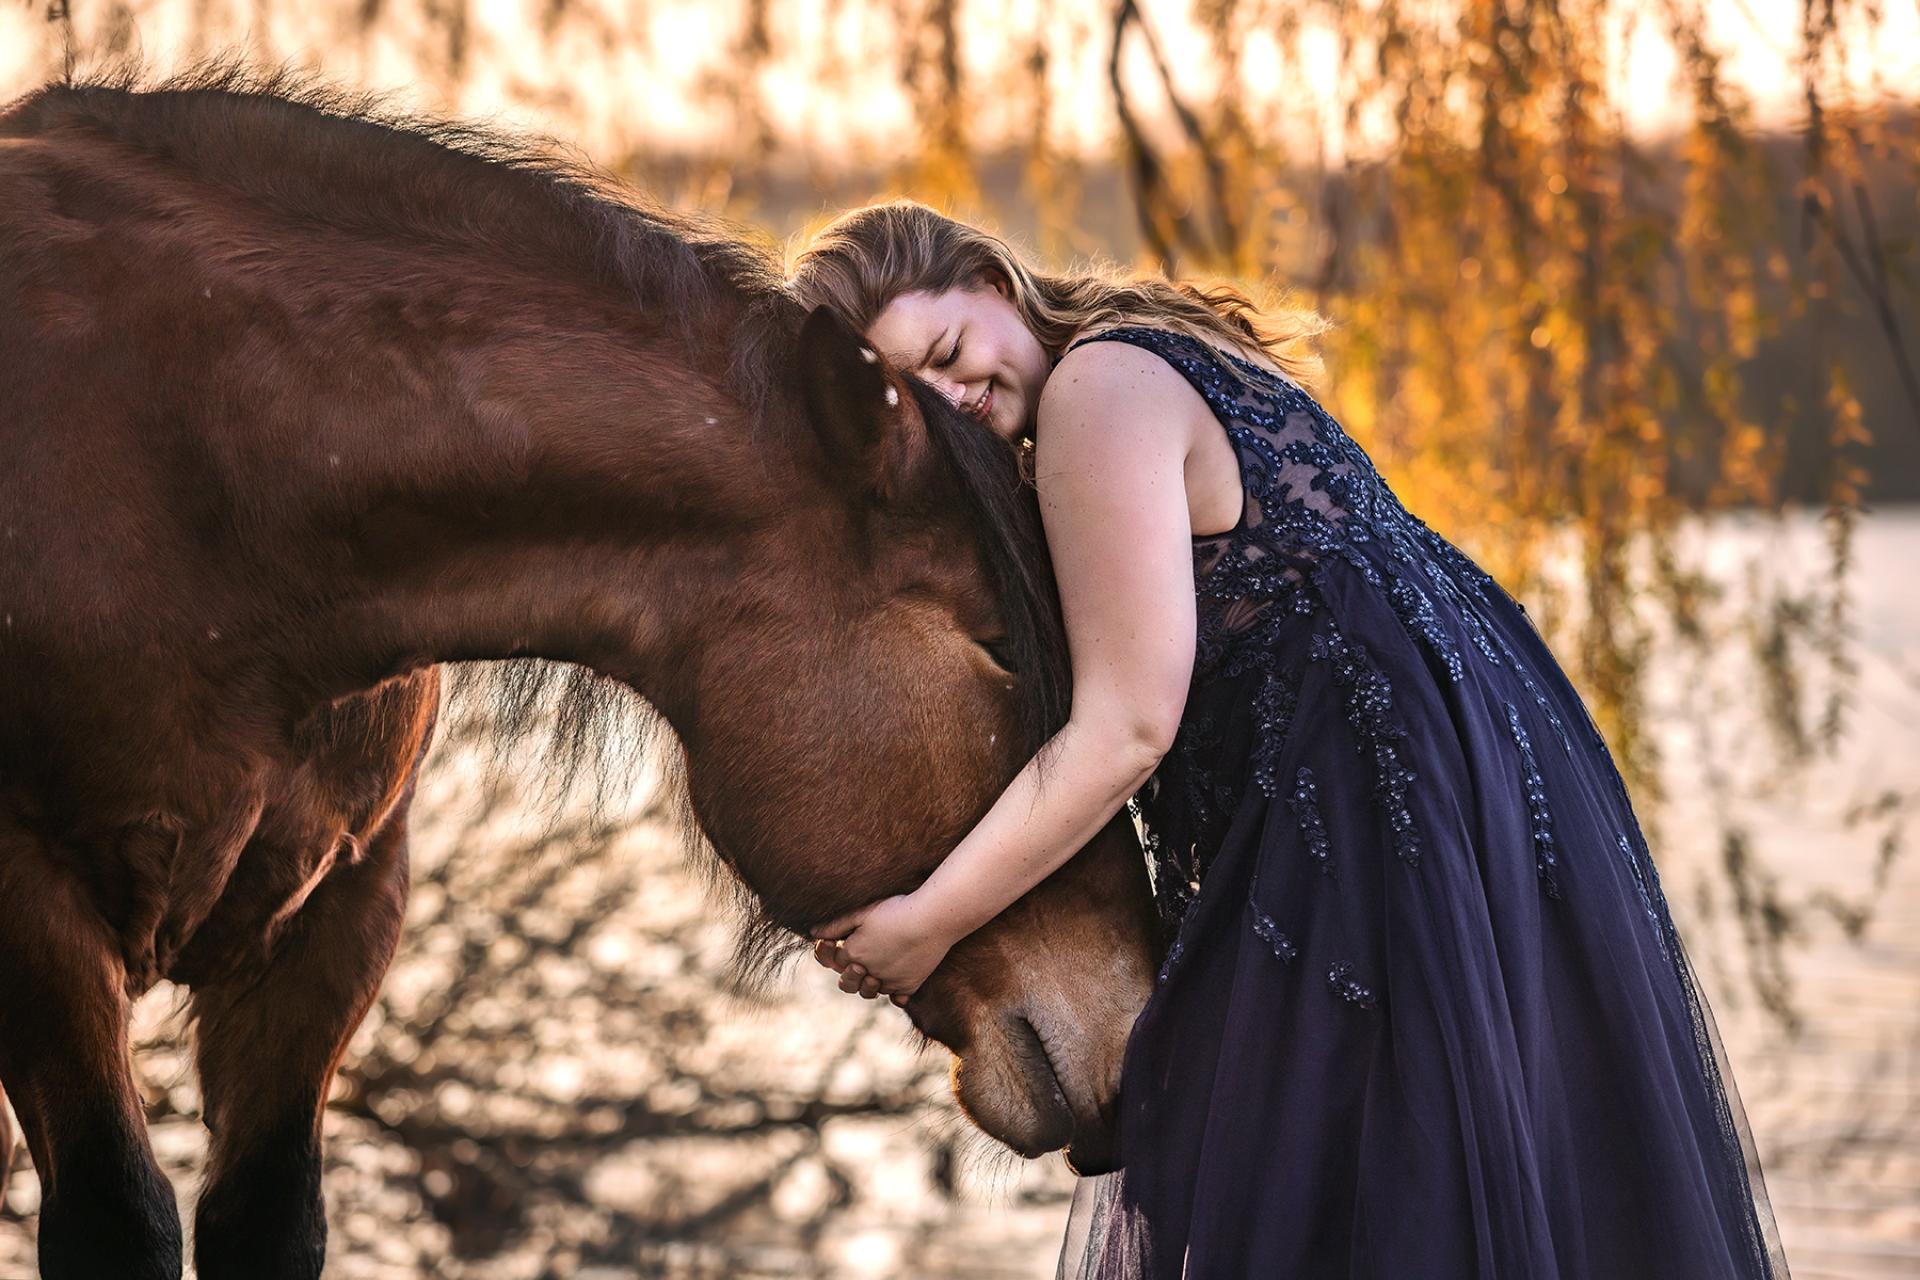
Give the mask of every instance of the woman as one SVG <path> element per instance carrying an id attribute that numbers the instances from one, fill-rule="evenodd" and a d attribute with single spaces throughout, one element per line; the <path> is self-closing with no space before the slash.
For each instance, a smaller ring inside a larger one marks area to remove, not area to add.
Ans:
<path id="1" fill-rule="evenodd" d="M 1160 909 L 1172 935 L 1158 987 L 1133 1029 L 1120 1092 L 1121 1172 L 1081 1186 L 1061 1274 L 1094 1277 L 1590 1277 L 1594 1280 L 1747 1280 L 1785 1275 L 1750 1146 L 1644 841 L 1601 737 L 1518 603 L 1402 507 L 1359 449 L 1300 387 L 1312 317 L 1262 313 L 1233 291 L 1034 272 L 996 238 L 912 203 L 855 210 L 828 227 L 798 257 L 792 284 L 805 301 L 833 305 L 892 357 L 1008 439 L 1028 439 L 1069 640 L 1073 710 L 1044 774 L 1031 764 L 921 888 L 823 927 L 817 953 L 848 989 L 905 1002 L 953 943 L 1046 876 L 1138 786 Z"/>

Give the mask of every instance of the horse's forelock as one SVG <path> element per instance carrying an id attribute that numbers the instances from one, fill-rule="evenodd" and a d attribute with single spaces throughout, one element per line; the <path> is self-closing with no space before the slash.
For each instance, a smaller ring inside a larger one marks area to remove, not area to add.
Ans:
<path id="1" fill-rule="evenodd" d="M 1027 751 L 1036 751 L 1063 725 L 1070 705 L 1071 683 L 1066 640 L 1034 488 L 1025 476 L 1017 448 L 980 423 L 966 416 L 924 383 L 910 377 L 906 380 L 967 507 L 1007 628 L 1005 648 L 1015 667 L 1020 721 Z"/>

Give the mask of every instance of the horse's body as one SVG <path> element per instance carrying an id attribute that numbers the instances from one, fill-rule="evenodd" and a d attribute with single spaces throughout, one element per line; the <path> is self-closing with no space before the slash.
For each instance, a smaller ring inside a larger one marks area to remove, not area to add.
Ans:
<path id="1" fill-rule="evenodd" d="M 323 1245 L 317 1134 L 327 1080 L 391 958 L 406 901 L 406 807 L 432 728 L 442 660 L 534 656 L 578 663 L 638 689 L 680 736 L 700 825 L 775 923 L 797 930 L 923 877 L 1043 735 L 977 641 L 1010 633 L 1033 661 L 1045 656 L 1032 600 L 1009 600 L 1007 563 L 963 483 L 953 448 L 986 449 L 821 316 L 805 325 L 758 252 L 684 220 L 611 202 L 562 174 L 458 132 L 426 137 L 223 80 L 165 93 L 54 86 L 0 113 L 0 829 L 0 1073 L 42 1177 L 41 1258 L 46 1276 L 177 1277 L 180 1241 L 170 1190 L 152 1162 L 127 1062 L 127 1005 L 160 977 L 190 986 L 212 1156 L 195 1239 L 202 1278 L 318 1276 Z M 916 1023 L 961 1055 L 960 1094 L 988 1130 L 1028 1152 L 1065 1145 L 1098 1162 L 1122 1043 L 1150 964 L 1143 869 L 1119 822 L 1059 875 L 958 949 L 912 1005 Z M 1016 972 L 1012 957 L 1039 930 L 1049 944 Z"/>

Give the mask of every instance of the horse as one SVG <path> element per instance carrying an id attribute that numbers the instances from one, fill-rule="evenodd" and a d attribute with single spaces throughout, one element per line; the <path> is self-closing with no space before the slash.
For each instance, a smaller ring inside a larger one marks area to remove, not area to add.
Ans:
<path id="1" fill-rule="evenodd" d="M 706 843 L 753 903 L 749 931 L 801 946 L 810 927 L 920 882 L 1065 717 L 1069 677 L 1035 506 L 1013 449 L 889 364 L 834 315 L 798 306 L 769 251 L 713 218 L 669 212 L 545 145 L 389 112 L 378 101 L 292 78 L 215 65 L 151 86 L 124 74 L 49 83 L 0 113 L 0 1076 L 41 1181 L 40 1268 L 52 1280 L 179 1277 L 183 1247 L 173 1196 L 151 1153 L 128 1061 L 129 1005 L 162 978 L 188 990 L 210 1151 L 193 1246 L 202 1280 L 318 1277 L 327 1239 L 319 1161 L 327 1085 L 397 946 L 407 896 L 407 816 L 449 661 L 538 660 L 576 735 L 596 735 L 595 691 L 624 686 L 677 740 L 686 804 Z M 1025 1156 L 1060 1149 L 1083 1171 L 1111 1166 L 1120 1056 L 1160 951 L 1142 851 L 1123 812 L 1056 874 L 956 948 L 905 1009 L 918 1032 L 954 1052 L 956 1098 L 981 1129 Z"/>

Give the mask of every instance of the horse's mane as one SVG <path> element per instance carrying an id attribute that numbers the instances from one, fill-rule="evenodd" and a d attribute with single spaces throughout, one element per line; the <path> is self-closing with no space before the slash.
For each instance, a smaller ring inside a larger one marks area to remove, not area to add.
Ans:
<path id="1" fill-rule="evenodd" d="M 346 89 L 290 69 L 256 70 L 229 56 L 153 81 L 137 65 L 67 77 L 13 103 L 4 115 L 39 131 L 79 127 L 174 165 L 286 217 L 365 235 L 456 247 L 612 292 L 680 333 L 690 352 L 709 359 L 716 327 L 733 355 L 729 386 L 756 418 L 770 391 L 792 376 L 788 349 L 804 311 L 787 290 L 779 261 L 766 237 L 716 217 L 671 210 L 650 201 L 557 140 L 397 110 L 380 94 Z"/>

